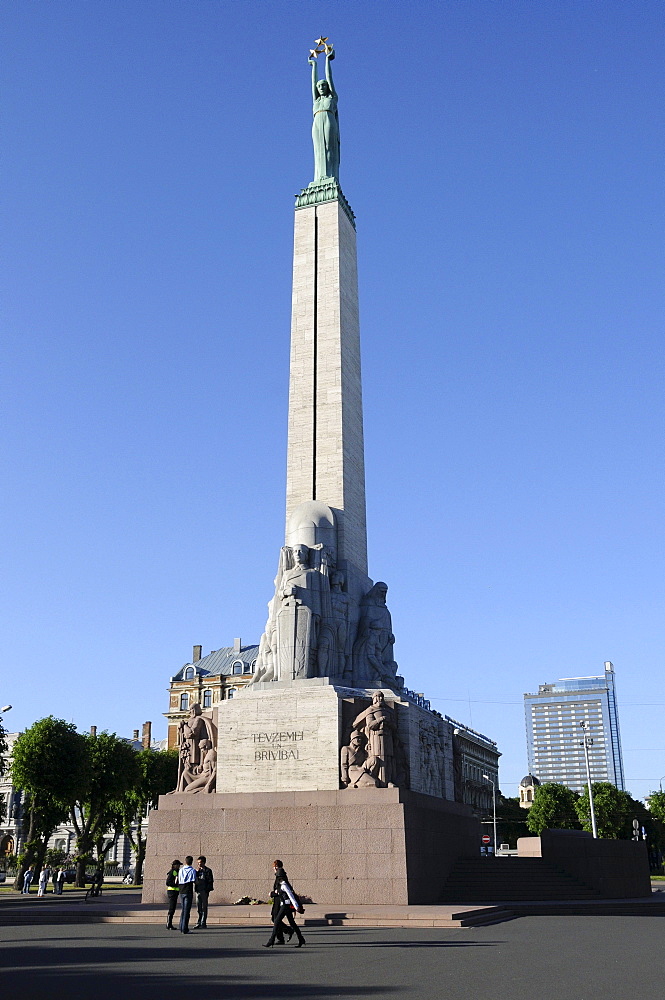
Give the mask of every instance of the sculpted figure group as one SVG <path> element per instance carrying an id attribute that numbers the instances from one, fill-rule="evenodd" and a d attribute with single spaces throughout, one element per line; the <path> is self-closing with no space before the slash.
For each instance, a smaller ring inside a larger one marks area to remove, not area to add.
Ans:
<path id="1" fill-rule="evenodd" d="M 383 692 L 378 691 L 373 696 L 371 705 L 354 719 L 349 745 L 342 747 L 340 759 L 341 782 L 346 787 L 394 787 L 396 782 L 396 766 L 395 743 L 396 727 L 393 710 L 386 705 Z"/>
<path id="2" fill-rule="evenodd" d="M 282 547 L 275 585 L 275 594 L 269 605 L 268 623 L 261 639 L 253 682 L 325 676 L 350 686 L 398 688 L 397 665 L 393 658 L 394 638 L 390 613 L 386 605 L 387 584 L 375 583 L 356 606 L 345 588 L 345 573 L 334 568 L 334 555 L 321 542 L 313 546 L 301 544 Z"/>
<path id="3" fill-rule="evenodd" d="M 179 766 L 177 787 L 174 792 L 214 792 L 216 783 L 216 770 L 217 756 L 216 752 L 217 734 L 216 728 L 209 716 L 202 713 L 200 704 L 196 703 L 191 706 L 188 718 L 180 721 L 178 729 Z"/>

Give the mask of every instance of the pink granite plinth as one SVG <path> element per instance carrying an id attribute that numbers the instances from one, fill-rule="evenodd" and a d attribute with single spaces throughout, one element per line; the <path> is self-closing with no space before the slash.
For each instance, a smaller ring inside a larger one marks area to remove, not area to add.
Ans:
<path id="1" fill-rule="evenodd" d="M 144 877 L 143 903 L 165 902 L 165 881 L 172 859 L 204 854 L 215 875 L 214 903 L 230 903 L 245 895 L 267 900 L 272 886 L 272 861 L 279 857 L 298 892 L 324 905 L 375 904 L 430 904 L 438 901 L 452 865 L 460 858 L 477 856 L 480 833 L 479 823 L 466 806 L 402 789 L 371 788 L 305 792 L 184 794 L 161 796 L 158 810 L 151 812 Z"/>

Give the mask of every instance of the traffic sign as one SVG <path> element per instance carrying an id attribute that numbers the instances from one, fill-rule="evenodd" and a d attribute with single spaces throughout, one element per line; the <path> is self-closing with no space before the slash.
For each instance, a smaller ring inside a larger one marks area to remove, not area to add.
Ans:
<path id="1" fill-rule="evenodd" d="M 491 843 L 491 837 L 486 834 L 482 836 L 482 842 L 485 846 Z"/>

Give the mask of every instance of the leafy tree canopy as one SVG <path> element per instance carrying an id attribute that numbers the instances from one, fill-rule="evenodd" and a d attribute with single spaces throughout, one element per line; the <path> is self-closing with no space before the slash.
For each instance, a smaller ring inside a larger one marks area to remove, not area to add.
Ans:
<path id="1" fill-rule="evenodd" d="M 593 796 L 598 836 L 602 838 L 615 839 L 630 839 L 633 833 L 632 822 L 635 817 L 642 823 L 645 813 L 645 807 L 630 796 L 627 792 L 617 789 L 615 785 L 608 782 L 592 783 Z M 588 791 L 586 788 L 576 804 L 577 812 L 583 829 L 592 832 L 589 803 Z"/>
<path id="2" fill-rule="evenodd" d="M 579 829 L 579 824 L 576 808 L 576 793 L 564 785 L 553 782 L 546 782 L 535 788 L 533 805 L 528 811 L 526 820 L 529 831 L 534 834 L 539 835 L 546 829 Z"/>
<path id="3" fill-rule="evenodd" d="M 649 811 L 653 817 L 661 822 L 665 823 L 665 792 L 660 791 L 651 793 L 648 798 L 649 802 Z"/>
<path id="4" fill-rule="evenodd" d="M 90 774 L 84 737 L 77 733 L 74 724 L 50 716 L 36 722 L 19 736 L 14 744 L 11 767 L 12 784 L 24 791 L 31 806 L 39 811 L 49 810 L 66 816 L 68 803 L 79 795 L 89 779 Z"/>

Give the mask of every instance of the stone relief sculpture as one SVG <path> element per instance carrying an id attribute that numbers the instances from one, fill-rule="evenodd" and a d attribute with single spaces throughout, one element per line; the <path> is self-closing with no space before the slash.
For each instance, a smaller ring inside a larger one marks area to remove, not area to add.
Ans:
<path id="1" fill-rule="evenodd" d="M 367 739 L 367 749 L 368 757 L 376 761 L 376 778 L 379 785 L 385 787 L 395 787 L 395 752 L 394 735 L 397 727 L 394 717 L 394 710 L 386 705 L 384 696 L 382 691 L 377 691 L 372 698 L 372 704 L 355 718 L 353 725 L 356 730 L 364 731 Z"/>
<path id="2" fill-rule="evenodd" d="M 312 133 L 314 152 L 314 182 L 332 178 L 339 180 L 340 146 L 340 139 L 338 113 L 338 98 L 333 81 L 331 63 L 335 56 L 333 45 L 327 45 L 326 40 L 318 40 L 323 47 L 310 51 L 309 63 L 312 69 L 313 124 Z M 325 51 L 325 79 L 318 80 L 318 68 L 317 55 Z"/>
<path id="3" fill-rule="evenodd" d="M 268 606 L 268 620 L 260 643 L 256 669 L 251 683 L 315 677 L 328 677 L 349 686 L 362 687 L 388 687 L 398 691 L 401 686 L 392 652 L 394 641 L 391 616 L 386 604 L 387 584 L 366 582 L 367 590 L 364 594 L 356 588 L 353 596 L 347 591 L 348 576 L 344 566 L 337 566 L 337 527 L 334 513 L 327 505 L 316 501 L 308 501 L 297 506 L 290 516 L 286 534 L 287 544 L 281 549 L 273 597 Z"/>
<path id="4" fill-rule="evenodd" d="M 343 589 L 345 578 L 341 571 L 334 571 L 331 575 L 331 599 L 334 660 L 330 665 L 330 677 L 342 679 L 349 677 L 350 657 L 348 651 L 350 597 Z"/>
<path id="5" fill-rule="evenodd" d="M 376 758 L 368 756 L 366 749 L 366 739 L 360 731 L 354 730 L 351 735 L 349 745 L 341 747 L 340 760 L 341 782 L 346 787 L 375 787 L 379 784 L 377 776 L 380 766 L 380 761 Z"/>
<path id="6" fill-rule="evenodd" d="M 202 764 L 192 769 L 188 769 L 187 776 L 191 775 L 191 779 L 187 781 L 182 790 L 187 793 L 200 791 L 209 792 L 215 792 L 217 753 L 209 740 L 202 740 L 199 745 L 200 749 L 203 753 Z"/>
<path id="7" fill-rule="evenodd" d="M 392 688 L 396 687 L 397 664 L 393 658 L 393 647 L 395 640 L 392 630 L 391 616 L 386 604 L 387 584 L 378 581 L 362 599 L 360 619 L 357 633 L 353 648 L 355 678 L 366 686 L 373 687 L 385 686 Z"/>
<path id="8" fill-rule="evenodd" d="M 188 718 L 180 721 L 178 729 L 179 767 L 176 792 L 204 790 L 210 792 L 215 791 L 217 732 L 210 713 L 203 714 L 199 703 L 194 703 L 190 709 Z M 190 789 L 193 783 L 195 787 Z M 204 781 L 199 780 L 205 777 Z"/>

